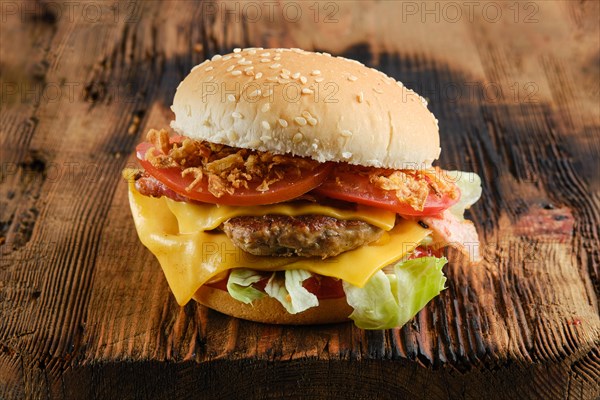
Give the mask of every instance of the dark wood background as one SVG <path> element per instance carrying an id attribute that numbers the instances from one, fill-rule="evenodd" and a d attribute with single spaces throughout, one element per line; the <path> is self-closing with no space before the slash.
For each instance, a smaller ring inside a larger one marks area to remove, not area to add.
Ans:
<path id="1" fill-rule="evenodd" d="M 599 239 L 600 211 L 600 14 L 598 1 L 480 2 L 278 2 L 267 5 L 256 2 L 126 1 L 86 2 L 2 1 L 0 5 L 1 161 L 0 214 L 0 399 L 93 398 L 347 398 L 477 399 L 481 398 L 592 399 L 600 397 Z M 314 327 L 269 326 L 233 319 L 192 303 L 178 307 L 154 258 L 137 240 L 120 171 L 133 162 L 132 151 L 147 129 L 165 127 L 172 117 L 169 107 L 177 84 L 196 63 L 239 46 L 279 46 L 321 50 L 356 59 L 386 72 L 429 98 L 431 109 L 441 121 L 442 152 L 440 166 L 476 171 L 484 180 L 483 199 L 470 211 L 482 237 L 485 262 L 470 268 L 450 253 L 447 289 L 403 329 L 363 332 L 349 323 Z"/>

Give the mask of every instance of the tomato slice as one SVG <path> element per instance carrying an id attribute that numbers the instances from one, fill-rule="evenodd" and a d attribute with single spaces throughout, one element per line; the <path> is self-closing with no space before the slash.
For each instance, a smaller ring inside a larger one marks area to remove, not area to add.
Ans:
<path id="1" fill-rule="evenodd" d="M 345 295 L 342 284 L 342 280 L 320 275 L 314 275 L 303 282 L 303 287 L 308 291 L 316 295 L 318 299 L 331 299 L 344 297 Z"/>
<path id="2" fill-rule="evenodd" d="M 429 257 L 433 256 L 439 258 L 443 256 L 443 250 L 442 248 L 438 249 L 434 249 L 431 247 L 418 246 L 409 256 L 408 258 L 409 260 L 414 259 L 425 257 Z"/>
<path id="3" fill-rule="evenodd" d="M 259 183 L 249 182 L 249 189 L 243 188 L 236 189 L 234 194 L 224 194 L 220 197 L 216 197 L 208 191 L 208 178 L 206 177 L 190 191 L 185 190 L 195 179 L 191 176 L 182 177 L 180 168 L 176 167 L 168 168 L 157 168 L 145 159 L 145 153 L 154 146 L 148 142 L 142 142 L 136 148 L 136 155 L 143 168 L 150 174 L 175 192 L 190 199 L 208 203 L 238 206 L 247 206 L 271 204 L 290 200 L 305 194 L 321 184 L 330 173 L 331 165 L 327 164 L 321 164 L 313 170 L 303 170 L 299 176 L 288 176 L 270 185 L 267 191 L 256 191 Z M 181 140 L 181 137 L 175 137 L 170 139 L 173 142 Z"/>
<path id="4" fill-rule="evenodd" d="M 392 211 L 404 216 L 421 216 L 438 214 L 450 207 L 458 201 L 460 196 L 453 198 L 446 194 L 440 197 L 434 194 L 430 194 L 427 199 L 423 211 L 416 210 L 410 205 L 398 199 L 394 192 L 381 189 L 375 186 L 369 181 L 369 177 L 363 174 L 354 173 L 346 168 L 344 169 L 334 169 L 330 177 L 317 188 L 313 191 L 314 193 L 336 199 L 358 203 Z M 460 190 L 456 187 L 456 191 Z"/>

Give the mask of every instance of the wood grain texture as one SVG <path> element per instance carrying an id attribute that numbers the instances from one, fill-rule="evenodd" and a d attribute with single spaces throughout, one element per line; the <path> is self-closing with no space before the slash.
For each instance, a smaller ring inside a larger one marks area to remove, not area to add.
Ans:
<path id="1" fill-rule="evenodd" d="M 599 239 L 600 213 L 600 53 L 599 4 L 593 1 L 539 2 L 429 2 L 428 14 L 423 2 L 332 2 L 312 3 L 290 2 L 261 7 L 262 15 L 251 14 L 254 2 L 129 1 L 57 2 L 1 2 L 0 49 L 1 131 L 0 244 L 0 399 L 43 398 L 349 398 L 476 399 L 480 398 L 593 399 L 600 397 Z M 210 55 L 249 45 L 297 47 L 322 50 L 360 60 L 400 80 L 427 97 L 441 127 L 443 167 L 476 171 L 484 180 L 484 197 L 470 213 L 483 238 L 485 262 L 469 268 L 453 252 L 447 269 L 448 288 L 404 328 L 385 331 L 361 331 L 350 324 L 310 327 L 269 326 L 233 319 L 194 304 L 178 307 L 153 256 L 138 242 L 128 209 L 126 188 L 119 171 L 133 162 L 132 150 L 147 129 L 167 126 L 171 116 L 169 108 L 176 86 L 192 67 Z M 462 6 L 460 19 L 451 13 L 452 3 Z M 499 7 L 502 16 L 496 20 L 492 7 Z"/>

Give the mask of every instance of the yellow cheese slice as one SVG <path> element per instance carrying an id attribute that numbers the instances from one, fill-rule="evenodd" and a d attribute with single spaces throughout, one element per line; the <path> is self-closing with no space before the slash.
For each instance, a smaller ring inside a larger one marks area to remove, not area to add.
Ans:
<path id="1" fill-rule="evenodd" d="M 209 204 L 192 204 L 180 202 L 165 198 L 167 204 L 169 208 L 179 221 L 179 229 L 181 233 L 189 233 L 214 229 L 230 218 L 241 216 L 261 216 L 271 214 L 291 216 L 312 215 L 323 215 L 342 220 L 360 220 L 388 231 L 394 227 L 396 216 L 394 212 L 366 206 L 358 205 L 356 210 L 349 210 L 309 203 L 305 204 L 282 204 L 238 207 L 234 206 L 221 206 Z"/>
<path id="2" fill-rule="evenodd" d="M 201 230 L 181 232 L 179 226 L 191 226 L 184 221 L 193 218 L 198 211 L 185 202 L 177 206 L 177 215 L 171 211 L 173 206 L 167 198 L 153 198 L 139 194 L 131 182 L 129 188 L 129 200 L 138 235 L 143 244 L 157 257 L 172 291 L 178 303 L 183 306 L 191 299 L 196 290 L 216 275 L 230 269 L 241 268 L 268 271 L 292 269 L 304 269 L 314 273 L 341 279 L 356 286 L 363 287 L 370 277 L 385 266 L 398 260 L 415 248 L 430 232 L 413 221 L 403 220 L 376 242 L 325 260 L 317 258 L 269 257 L 251 255 L 235 247 L 224 233 L 205 232 Z"/>

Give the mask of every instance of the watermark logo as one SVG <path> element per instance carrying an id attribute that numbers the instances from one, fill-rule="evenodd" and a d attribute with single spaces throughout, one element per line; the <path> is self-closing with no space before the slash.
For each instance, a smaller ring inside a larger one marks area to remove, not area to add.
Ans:
<path id="1" fill-rule="evenodd" d="M 244 22 L 249 23 L 259 23 L 274 22 L 281 19 L 287 23 L 297 23 L 304 19 L 310 20 L 316 23 L 323 23 L 327 24 L 340 22 L 337 17 L 340 7 L 339 3 L 331 1 L 325 2 L 307 2 L 291 1 L 287 2 L 273 1 L 224 1 L 220 2 L 204 2 L 202 5 L 202 11 L 203 15 L 217 19 L 224 23 L 228 20 L 238 23 Z"/>
<path id="2" fill-rule="evenodd" d="M 483 101 L 487 103 L 522 104 L 538 103 L 538 99 L 539 87 L 537 83 L 532 81 L 522 82 L 515 81 L 508 84 L 503 84 L 496 82 L 469 81 L 461 82 L 457 82 L 451 81 L 432 85 L 430 82 L 404 82 L 405 85 L 410 88 L 429 101 L 454 103 L 463 102 L 472 102 Z M 411 92 L 405 92 L 403 102 L 408 102 L 408 97 Z"/>
<path id="3" fill-rule="evenodd" d="M 334 82 L 327 82 L 315 83 L 307 87 L 300 83 L 291 81 L 281 83 L 265 81 L 260 83 L 256 82 L 249 82 L 244 84 L 223 82 L 219 83 L 206 81 L 200 83 L 196 90 L 201 96 L 203 102 L 214 102 L 215 100 L 224 103 L 230 102 L 235 103 L 241 101 L 251 103 L 255 103 L 261 100 L 265 100 L 271 103 L 278 101 L 282 101 L 288 103 L 298 103 L 304 98 L 308 98 L 315 103 L 338 103 L 339 99 L 336 96 L 339 91 L 339 85 Z M 275 99 L 279 95 L 282 99 Z"/>
<path id="4" fill-rule="evenodd" d="M 142 15 L 141 7 L 139 3 L 134 1 L 109 3 L 105 2 L 63 1 L 46 1 L 42 2 L 22 1 L 2 1 L 0 4 L 0 22 L 5 23 L 11 18 L 18 18 L 23 22 L 29 20 L 38 18 L 42 16 L 50 21 L 56 22 L 65 21 L 73 23 L 77 22 L 94 23 L 117 23 L 119 22 L 130 23 L 138 22 Z"/>
<path id="5" fill-rule="evenodd" d="M 448 2 L 432 1 L 403 1 L 401 4 L 401 21 L 404 23 L 412 22 L 431 23 L 450 23 L 467 22 L 471 23 L 480 20 L 490 23 L 497 23 L 501 21 L 509 21 L 515 23 L 538 23 L 539 5 L 535 2 L 531 1 L 527 2 L 514 2 L 509 4 L 505 4 L 493 1 L 468 1 L 458 2 L 452 1 Z"/>
<path id="6" fill-rule="evenodd" d="M 136 98 L 136 92 L 131 84 L 117 84 L 119 83 L 106 84 L 102 82 L 94 82 L 85 84 L 81 82 L 69 81 L 64 81 L 56 82 L 20 82 L 6 81 L 0 83 L 0 102 L 3 104 L 12 104 L 16 103 L 27 104 L 48 104 L 61 102 L 65 102 L 71 104 L 82 100 L 90 103 L 94 103 L 101 99 L 110 99 L 111 102 L 122 103 L 133 103 Z"/>

